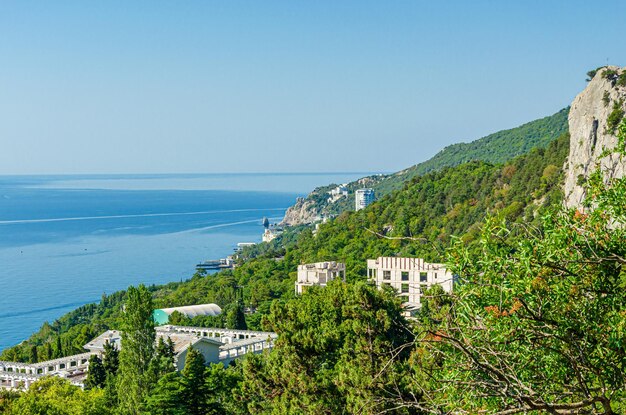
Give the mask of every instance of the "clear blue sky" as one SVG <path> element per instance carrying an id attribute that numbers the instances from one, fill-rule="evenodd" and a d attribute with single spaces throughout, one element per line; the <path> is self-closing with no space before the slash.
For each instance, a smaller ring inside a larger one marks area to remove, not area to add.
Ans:
<path id="1" fill-rule="evenodd" d="M 551 114 L 568 105 L 584 85 L 586 70 L 608 63 L 626 66 L 626 1 L 376 1 L 130 1 L 0 1 L 0 174 L 87 173 L 358 171 L 395 171 L 427 159 L 447 144 L 469 140 Z"/>

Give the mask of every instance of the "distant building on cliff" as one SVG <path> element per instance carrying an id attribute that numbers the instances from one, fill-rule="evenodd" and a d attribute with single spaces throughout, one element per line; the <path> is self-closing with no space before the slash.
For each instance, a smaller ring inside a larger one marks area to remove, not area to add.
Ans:
<path id="1" fill-rule="evenodd" d="M 356 190 L 355 195 L 355 210 L 358 211 L 365 208 L 372 203 L 375 199 L 375 194 L 373 189 L 367 188 L 363 188 L 365 189 L 360 189 Z"/>
<path id="2" fill-rule="evenodd" d="M 309 264 L 299 265 L 297 272 L 297 279 L 295 285 L 295 290 L 297 295 L 300 295 L 305 292 L 308 287 L 313 286 L 326 286 L 328 282 L 329 282 L 336 278 L 340 278 L 345 281 L 345 263 L 334 262 L 321 262 Z"/>
<path id="3" fill-rule="evenodd" d="M 376 283 L 376 285 L 379 289 L 385 286 L 390 286 L 396 289 L 409 311 L 421 307 L 421 298 L 424 292 L 433 285 L 439 285 L 448 293 L 452 292 L 453 286 L 453 276 L 451 272 L 447 270 L 443 264 L 428 263 L 419 258 L 385 257 L 379 257 L 378 259 L 367 259 L 368 278 Z"/>
<path id="4" fill-rule="evenodd" d="M 270 242 L 275 239 L 282 234 L 283 230 L 281 228 L 273 227 L 268 227 L 270 228 L 266 228 L 262 236 L 262 241 L 265 242 Z"/>
<path id="5" fill-rule="evenodd" d="M 328 192 L 330 196 L 328 199 L 328 203 L 333 203 L 343 197 L 347 197 L 349 193 L 348 189 L 346 184 L 341 184 L 343 185 L 340 185 Z"/>

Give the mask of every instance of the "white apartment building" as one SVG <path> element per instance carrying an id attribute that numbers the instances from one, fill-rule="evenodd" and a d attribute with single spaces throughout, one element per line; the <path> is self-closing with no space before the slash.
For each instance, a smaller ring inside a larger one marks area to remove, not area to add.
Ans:
<path id="1" fill-rule="evenodd" d="M 355 190 L 355 210 L 358 211 L 365 208 L 372 203 L 375 199 L 375 194 L 373 189 L 367 188 L 362 189 Z"/>
<path id="2" fill-rule="evenodd" d="M 421 297 L 423 292 L 431 286 L 436 284 L 441 286 L 447 293 L 452 292 L 453 286 L 453 275 L 447 270 L 443 264 L 428 263 L 419 258 L 385 257 L 379 257 L 378 259 L 367 259 L 368 278 L 376 283 L 376 285 L 379 289 L 386 285 L 390 286 L 396 289 L 406 305 L 408 309 L 415 309 L 421 307 Z"/>
<path id="3" fill-rule="evenodd" d="M 295 291 L 298 296 L 305 292 L 308 287 L 313 286 L 326 286 L 328 282 L 329 282 L 336 278 L 340 278 L 345 281 L 345 263 L 333 262 L 320 262 L 316 263 L 299 265 L 297 272 L 297 279 L 295 285 Z"/>

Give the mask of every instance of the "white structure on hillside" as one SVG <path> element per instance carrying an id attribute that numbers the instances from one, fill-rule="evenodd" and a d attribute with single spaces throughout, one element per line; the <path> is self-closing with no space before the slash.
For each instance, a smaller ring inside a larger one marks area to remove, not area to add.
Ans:
<path id="1" fill-rule="evenodd" d="M 297 295 L 304 293 L 309 286 L 326 286 L 328 282 L 329 282 L 336 278 L 340 278 L 345 281 L 345 263 L 334 262 L 319 262 L 317 263 L 298 265 L 297 280 L 295 284 L 295 290 Z"/>
<path id="2" fill-rule="evenodd" d="M 381 288 L 386 285 L 395 288 L 403 300 L 409 310 L 421 307 L 421 297 L 424 291 L 433 285 L 438 284 L 447 292 L 452 292 L 453 286 L 453 275 L 447 270 L 443 264 L 438 264 L 428 263 L 419 258 L 385 257 L 379 257 L 378 259 L 367 259 L 368 278 L 375 282 L 377 287 Z"/>
<path id="3" fill-rule="evenodd" d="M 272 332 L 193 327 L 166 325 L 155 328 L 157 338 L 171 339 L 174 345 L 176 370 L 183 370 L 187 353 L 190 346 L 200 351 L 204 357 L 206 364 L 223 362 L 227 366 L 231 361 L 248 353 L 259 353 L 272 348 L 277 335 Z M 109 330 L 94 339 L 83 347 L 89 352 L 48 361 L 30 364 L 16 362 L 0 361 L 0 388 L 17 389 L 27 389 L 31 383 L 47 375 L 66 378 L 73 384 L 82 387 L 88 371 L 88 362 L 91 355 L 103 355 L 105 342 L 109 342 L 121 350 L 121 335 L 119 331 Z"/>
<path id="4" fill-rule="evenodd" d="M 184 366 L 187 353 L 190 346 L 202 353 L 206 364 L 222 362 L 226 365 L 235 358 L 249 352 L 258 352 L 272 347 L 273 340 L 277 337 L 276 333 L 241 330 L 164 325 L 156 328 L 156 339 L 162 338 L 165 340 L 170 339 L 174 346 L 176 368 L 180 371 Z M 121 350 L 121 335 L 119 331 L 108 330 L 83 347 L 91 352 L 101 354 L 104 350 L 104 344 L 108 341 Z"/>
<path id="5" fill-rule="evenodd" d="M 375 194 L 373 189 L 367 188 L 363 188 L 365 189 L 360 189 L 356 190 L 355 195 L 355 210 L 358 211 L 365 208 L 372 203 L 375 199 Z"/>
<path id="6" fill-rule="evenodd" d="M 327 199 L 329 203 L 333 203 L 343 197 L 347 197 L 349 192 L 348 193 L 347 185 L 345 184 L 341 184 L 343 185 L 340 185 L 328 192 L 331 196 Z"/>
<path id="7" fill-rule="evenodd" d="M 283 233 L 283 229 L 281 227 L 274 225 L 268 225 L 267 227 L 266 225 L 264 232 L 262 236 L 262 241 L 265 242 L 270 242 L 275 239 Z"/>

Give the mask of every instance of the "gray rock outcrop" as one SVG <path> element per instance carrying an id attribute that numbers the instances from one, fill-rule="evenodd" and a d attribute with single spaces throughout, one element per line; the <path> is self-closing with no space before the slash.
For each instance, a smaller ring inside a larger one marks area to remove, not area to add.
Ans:
<path id="1" fill-rule="evenodd" d="M 599 167 L 603 170 L 606 180 L 622 177 L 626 174 L 626 162 L 619 154 L 612 153 L 602 158 L 602 151 L 615 148 L 617 141 L 615 134 L 615 121 L 626 108 L 626 86 L 624 80 L 626 76 L 626 68 L 610 66 L 598 70 L 584 90 L 573 101 L 569 114 L 570 149 L 568 159 L 565 166 L 564 202 L 567 207 L 576 207 L 580 206 L 585 196 L 583 184 L 592 172 Z"/>
<path id="2" fill-rule="evenodd" d="M 311 224 L 320 219 L 320 214 L 314 201 L 309 199 L 302 198 L 298 198 L 295 204 L 288 208 L 280 225 L 293 226 L 304 224 Z"/>

